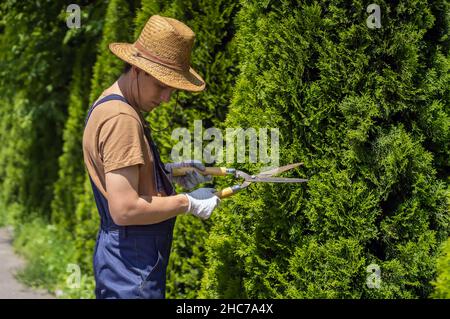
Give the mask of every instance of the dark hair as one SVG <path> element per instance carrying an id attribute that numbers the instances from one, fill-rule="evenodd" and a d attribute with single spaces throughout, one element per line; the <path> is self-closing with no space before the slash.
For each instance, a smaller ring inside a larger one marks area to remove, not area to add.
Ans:
<path id="1" fill-rule="evenodd" d="M 126 62 L 124 66 L 123 71 L 124 74 L 129 73 L 127 72 L 131 69 L 132 65 Z"/>

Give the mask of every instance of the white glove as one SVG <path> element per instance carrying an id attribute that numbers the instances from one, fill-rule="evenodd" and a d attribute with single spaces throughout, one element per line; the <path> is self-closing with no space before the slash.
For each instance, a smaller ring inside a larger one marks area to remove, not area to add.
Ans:
<path id="1" fill-rule="evenodd" d="M 205 170 L 205 166 L 201 162 L 197 160 L 189 160 L 187 161 L 179 162 L 175 163 L 171 163 L 165 164 L 165 169 L 168 171 L 170 180 L 178 184 L 184 188 L 189 190 L 201 183 L 208 182 L 212 180 L 212 175 L 203 175 L 195 170 L 193 170 L 182 176 L 173 176 L 172 173 L 174 168 L 193 167 L 203 171 Z"/>
<path id="2" fill-rule="evenodd" d="M 217 191 L 213 188 L 201 188 L 189 193 L 184 193 L 187 197 L 189 201 L 189 206 L 187 212 L 198 217 L 202 219 L 208 219 L 211 215 L 212 212 L 217 206 L 221 201 L 219 197 L 213 193 Z"/>

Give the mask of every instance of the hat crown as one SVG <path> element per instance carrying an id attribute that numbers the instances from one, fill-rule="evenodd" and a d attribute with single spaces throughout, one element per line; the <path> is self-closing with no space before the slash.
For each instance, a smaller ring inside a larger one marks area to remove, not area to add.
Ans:
<path id="1" fill-rule="evenodd" d="M 168 64 L 176 66 L 183 70 L 189 70 L 191 53 L 195 37 L 195 33 L 187 26 L 183 23 L 175 19 L 154 15 L 148 20 L 141 33 L 137 41 L 138 48 L 144 55 L 148 55 L 156 58 Z"/>

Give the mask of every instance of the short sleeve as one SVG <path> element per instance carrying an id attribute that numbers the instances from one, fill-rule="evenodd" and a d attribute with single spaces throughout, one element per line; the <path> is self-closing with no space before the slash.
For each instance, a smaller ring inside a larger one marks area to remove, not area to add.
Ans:
<path id="1" fill-rule="evenodd" d="M 145 141 L 143 137 L 143 133 L 141 125 L 136 119 L 129 115 L 122 113 L 106 121 L 102 126 L 99 133 L 99 139 L 98 141 L 99 151 L 103 161 L 104 169 L 105 174 L 113 170 L 129 166 L 140 164 L 144 164 L 144 145 Z"/>

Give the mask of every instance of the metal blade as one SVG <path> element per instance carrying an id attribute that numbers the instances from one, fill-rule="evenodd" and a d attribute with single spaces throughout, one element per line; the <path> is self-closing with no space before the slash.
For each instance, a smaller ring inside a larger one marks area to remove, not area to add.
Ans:
<path id="1" fill-rule="evenodd" d="M 302 165 L 305 164 L 302 162 L 300 163 L 296 163 L 283 166 L 279 167 L 266 171 L 261 172 L 256 176 L 261 177 L 269 177 L 273 175 L 279 174 L 283 172 L 287 171 Z"/>
<path id="2" fill-rule="evenodd" d="M 309 180 L 307 179 L 294 178 L 270 177 L 264 177 L 254 176 L 256 177 L 251 177 L 247 179 L 246 178 L 246 182 L 265 182 L 284 183 L 297 183 L 306 182 Z"/>

